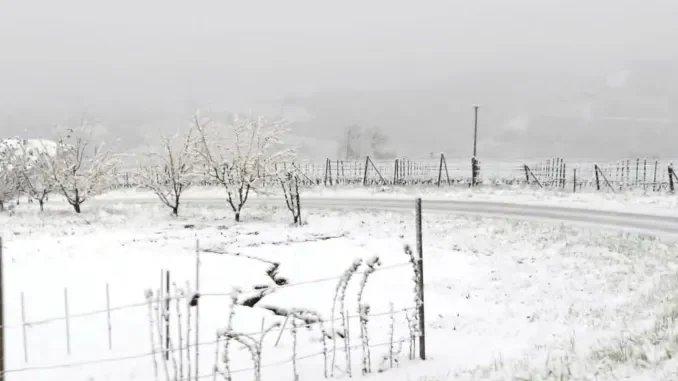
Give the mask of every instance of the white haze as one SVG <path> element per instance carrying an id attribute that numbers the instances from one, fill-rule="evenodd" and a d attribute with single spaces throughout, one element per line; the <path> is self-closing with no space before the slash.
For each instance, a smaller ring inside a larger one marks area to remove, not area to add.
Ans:
<path id="1" fill-rule="evenodd" d="M 469 156 L 473 103 L 481 104 L 480 154 L 488 156 L 578 155 L 620 158 L 624 155 L 670 155 L 678 142 L 678 75 L 678 28 L 675 23 L 677 0 L 603 0 L 331 1 L 264 1 L 0 0 L 0 135 L 48 136 L 56 124 L 71 123 L 85 114 L 105 127 L 107 138 L 120 138 L 126 149 L 133 149 L 141 141 L 184 125 L 196 107 L 222 112 L 253 109 L 299 116 L 295 133 L 329 146 L 339 141 L 346 125 L 379 126 L 389 137 L 396 153 L 414 155 L 443 150 L 457 156 Z"/>

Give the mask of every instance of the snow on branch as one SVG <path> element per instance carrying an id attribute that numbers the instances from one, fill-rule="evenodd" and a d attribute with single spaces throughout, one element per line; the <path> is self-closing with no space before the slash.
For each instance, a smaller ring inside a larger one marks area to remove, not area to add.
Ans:
<path id="1" fill-rule="evenodd" d="M 139 164 L 138 179 L 140 186 L 155 193 L 163 204 L 171 208 L 174 215 L 178 215 L 181 195 L 199 179 L 197 175 L 200 158 L 195 148 L 197 142 L 194 129 L 191 129 L 182 136 L 178 133 L 172 137 L 162 137 L 161 149 L 157 152 L 149 153 L 144 162 Z"/>
<path id="2" fill-rule="evenodd" d="M 75 128 L 68 128 L 56 144 L 55 154 L 47 156 L 52 177 L 59 191 L 73 207 L 76 213 L 80 213 L 82 204 L 91 198 L 109 189 L 115 182 L 114 174 L 118 164 L 118 158 L 102 144 L 96 145 L 92 143 L 92 129 L 86 121 Z"/>
<path id="3" fill-rule="evenodd" d="M 282 162 L 292 159 L 294 155 L 294 149 L 283 146 L 282 137 L 287 132 L 286 125 L 283 121 L 269 121 L 263 117 L 253 117 L 249 115 L 235 115 L 229 125 L 222 126 L 196 113 L 194 117 L 194 126 L 198 136 L 198 142 L 197 146 L 205 176 L 225 188 L 228 202 L 234 212 L 236 221 L 240 220 L 240 213 L 249 196 L 249 192 L 256 189 L 266 180 L 276 181 L 279 173 L 282 169 Z"/>
<path id="4" fill-rule="evenodd" d="M 18 192 L 17 173 L 15 168 L 12 164 L 12 155 L 5 145 L 0 149 L 0 211 L 4 210 L 4 204 L 16 197 Z"/>
<path id="5" fill-rule="evenodd" d="M 41 211 L 44 210 L 44 203 L 50 193 L 54 191 L 56 184 L 52 172 L 50 157 L 54 150 L 54 143 L 49 141 L 35 140 L 18 140 L 11 147 L 11 162 L 15 169 L 17 174 L 16 181 L 20 191 L 39 203 Z"/>

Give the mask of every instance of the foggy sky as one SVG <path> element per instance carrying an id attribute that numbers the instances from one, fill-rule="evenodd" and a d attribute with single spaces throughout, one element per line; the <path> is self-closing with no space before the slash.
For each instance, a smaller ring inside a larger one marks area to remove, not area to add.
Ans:
<path id="1" fill-rule="evenodd" d="M 618 72 L 634 62 L 678 61 L 678 30 L 674 21 L 678 11 L 678 0 L 523 0 L 409 1 L 363 0 L 325 1 L 313 0 L 246 1 L 210 0 L 123 0 L 109 1 L 77 0 L 0 0 L 0 131 L 11 128 L 8 123 L 58 123 L 85 110 L 102 114 L 137 112 L 150 114 L 184 112 L 198 106 L 219 109 L 247 107 L 248 103 L 260 99 L 274 99 L 332 89 L 369 90 L 418 88 L 459 78 L 506 73 L 540 73 L 541 77 L 556 80 L 563 73 L 588 75 Z M 493 91 L 492 83 L 478 83 L 486 93 Z"/>

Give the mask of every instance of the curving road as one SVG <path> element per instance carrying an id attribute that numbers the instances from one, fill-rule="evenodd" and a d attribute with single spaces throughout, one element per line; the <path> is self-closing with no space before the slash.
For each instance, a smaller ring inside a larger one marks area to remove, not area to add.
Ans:
<path id="1" fill-rule="evenodd" d="M 472 216 L 553 222 L 582 226 L 601 228 L 678 236 L 678 217 L 665 216 L 576 208 L 481 201 L 427 200 L 423 197 L 423 213 L 451 213 Z M 414 201 L 406 199 L 354 198 L 321 198 L 305 197 L 301 200 L 302 208 L 358 210 L 362 209 L 405 212 L 414 210 Z M 225 200 L 217 198 L 187 198 L 182 200 L 182 204 L 222 205 L 226 206 Z M 99 203 L 158 203 L 156 198 L 126 198 L 117 200 L 113 199 L 97 201 Z M 248 200 L 248 205 L 264 204 L 283 205 L 284 201 L 281 197 L 273 198 L 256 197 Z"/>

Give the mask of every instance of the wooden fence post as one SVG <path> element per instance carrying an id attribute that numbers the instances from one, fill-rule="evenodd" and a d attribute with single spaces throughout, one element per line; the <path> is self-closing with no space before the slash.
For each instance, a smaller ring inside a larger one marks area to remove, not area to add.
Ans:
<path id="1" fill-rule="evenodd" d="M 444 157 L 442 153 L 441 154 L 439 166 L 439 171 L 438 175 L 437 186 L 440 187 L 441 180 L 442 174 L 442 170 Z"/>
<path id="2" fill-rule="evenodd" d="M 3 268 L 3 241 L 1 236 L 0 238 L 0 379 L 4 379 L 5 365 L 5 359 L 4 320 L 4 291 Z"/>
<path id="3" fill-rule="evenodd" d="M 364 171 L 363 180 L 363 186 L 366 186 L 367 184 L 367 177 L 369 160 L 369 156 L 366 156 Z"/>
<path id="4" fill-rule="evenodd" d="M 597 164 L 594 164 L 595 177 L 596 187 L 597 190 L 600 191 L 600 186 L 599 173 L 599 169 Z"/>
<path id="5" fill-rule="evenodd" d="M 109 350 L 112 350 L 112 328 L 111 315 L 110 298 L 110 294 L 109 285 L 110 284 L 106 283 L 106 303 L 107 309 L 106 307 L 107 315 L 107 324 L 108 338 Z"/>
<path id="6" fill-rule="evenodd" d="M 327 173 L 328 171 L 327 164 L 330 159 L 328 158 L 329 159 L 325 159 L 325 178 L 323 180 L 323 185 L 324 183 L 326 187 L 327 185 Z"/>
<path id="7" fill-rule="evenodd" d="M 655 160 L 654 170 L 653 181 L 653 191 L 657 191 L 657 172 L 658 162 L 659 161 Z"/>
<path id="8" fill-rule="evenodd" d="M 529 178 L 529 170 L 527 165 L 525 163 L 524 165 L 524 169 L 526 181 L 526 182 L 529 186 L 530 179 Z"/>
<path id="9" fill-rule="evenodd" d="M 635 183 L 635 187 L 638 187 L 639 183 L 639 170 L 640 160 L 641 159 L 637 158 L 636 163 L 636 170 Z"/>
<path id="10" fill-rule="evenodd" d="M 645 192 L 647 189 L 647 160 L 645 157 L 644 161 L 643 176 L 643 186 Z"/>
<path id="11" fill-rule="evenodd" d="M 416 227 L 417 261 L 419 276 L 417 280 L 418 282 L 418 315 L 420 336 L 419 337 L 419 355 L 421 360 L 426 360 L 425 312 L 424 304 L 424 279 L 423 246 L 422 221 L 422 198 L 417 198 L 415 203 L 416 211 Z"/>
<path id="12" fill-rule="evenodd" d="M 64 287 L 64 304 L 65 318 L 66 340 L 66 344 L 67 354 L 70 355 L 71 353 L 70 329 L 70 315 L 69 306 L 68 289 Z"/>
<path id="13" fill-rule="evenodd" d="M 576 172 L 577 174 L 577 170 L 578 169 L 574 168 L 573 175 L 573 193 L 576 193 L 577 183 L 577 177 Z"/>
<path id="14" fill-rule="evenodd" d="M 398 159 L 396 159 L 395 163 L 393 166 L 393 185 L 399 184 L 398 183 Z"/>

